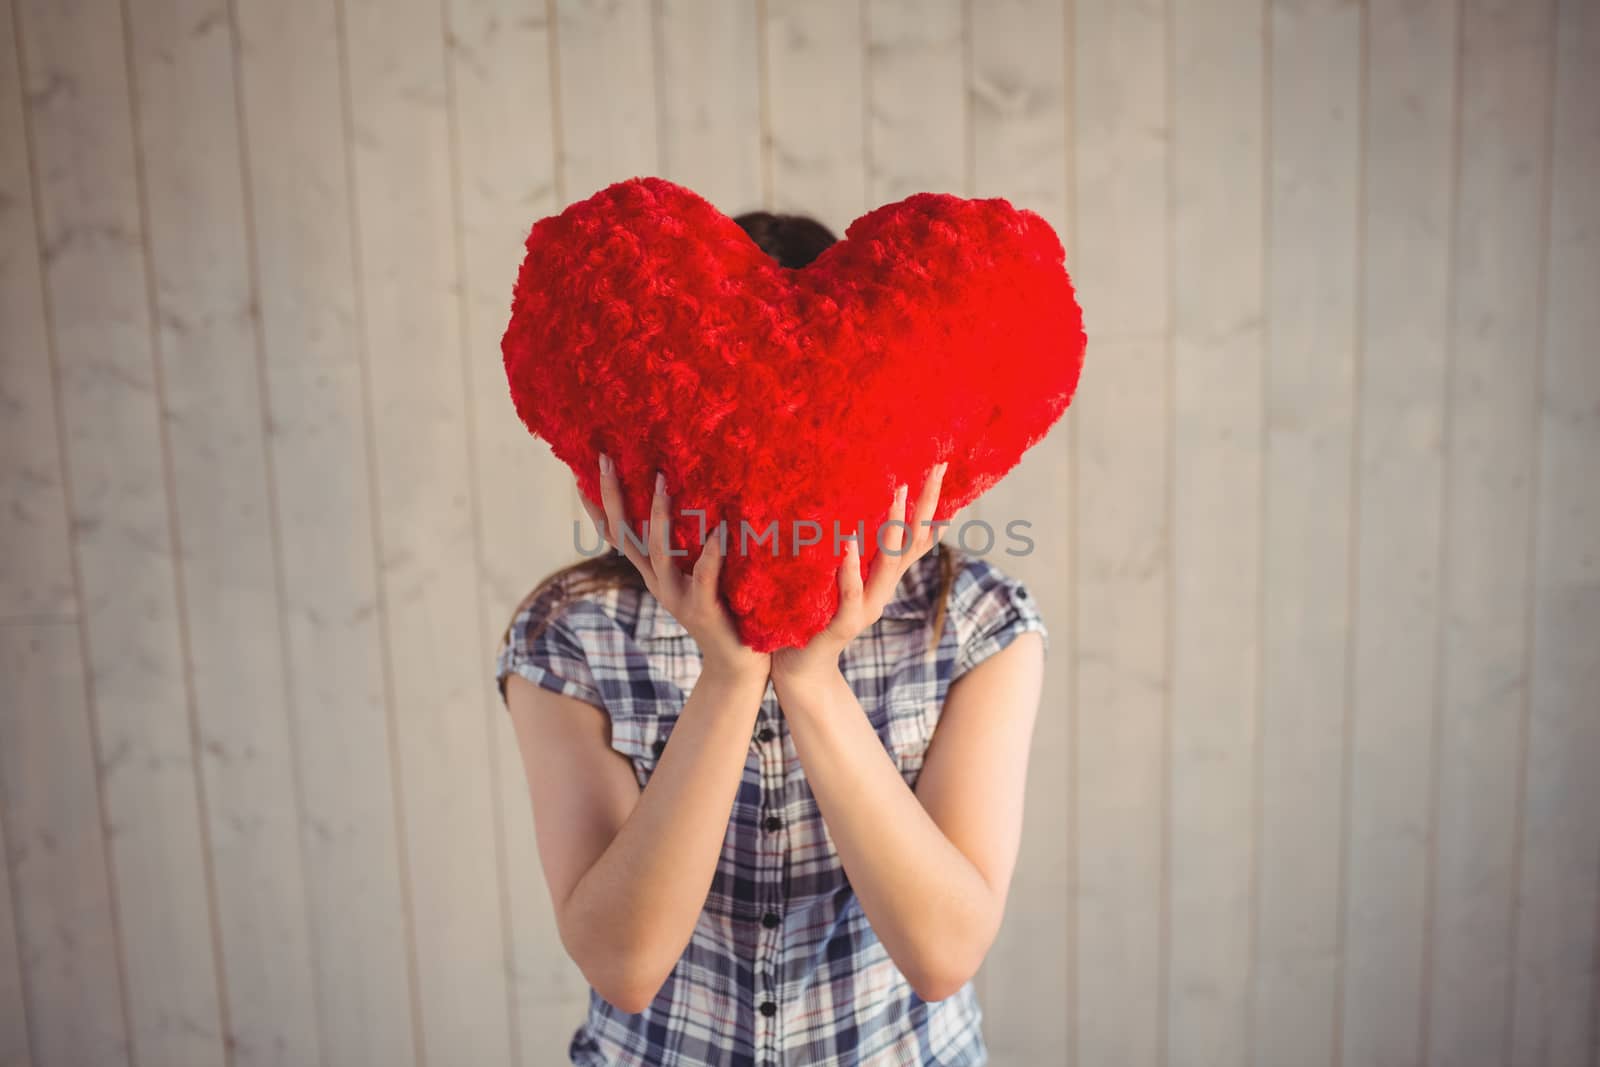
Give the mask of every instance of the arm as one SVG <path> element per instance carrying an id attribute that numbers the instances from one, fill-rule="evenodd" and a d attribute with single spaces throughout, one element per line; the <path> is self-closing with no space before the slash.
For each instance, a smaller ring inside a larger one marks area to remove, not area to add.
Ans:
<path id="1" fill-rule="evenodd" d="M 998 932 L 1019 848 L 1028 753 L 1042 685 L 1043 643 L 1036 633 L 1024 633 L 953 683 L 913 793 L 883 746 L 856 697 L 838 669 L 813 682 L 779 689 L 800 759 L 849 879 L 873 928 L 898 967 L 925 1001 L 950 997 L 976 973 Z"/>
<path id="2" fill-rule="evenodd" d="M 933 519 L 945 465 L 938 464 L 925 482 L 911 526 L 912 542 L 904 548 L 906 486 L 900 486 L 891 507 L 889 532 L 864 584 L 856 542 L 850 540 L 839 573 L 839 604 L 834 620 L 804 648 L 779 650 L 772 657 L 772 679 L 820 810 L 866 916 L 891 957 L 923 1000 L 943 999 L 956 991 L 976 972 L 998 932 L 1020 841 L 1023 794 L 1031 735 L 1042 688 L 1044 641 L 1022 634 L 953 681 L 914 791 L 908 788 L 838 667 L 845 645 L 878 619 L 905 571 L 935 543 Z"/>
<path id="3" fill-rule="evenodd" d="M 725 673 L 715 668 L 703 672 L 689 695 L 647 787 L 641 793 L 629 759 L 610 747 L 608 717 L 591 704 L 541 688 L 515 674 L 508 679 L 507 698 L 532 796 L 537 843 L 564 947 L 599 994 L 624 1011 L 643 1012 L 680 958 L 703 909 L 719 857 L 767 679 L 765 675 Z"/>
<path id="4" fill-rule="evenodd" d="M 509 678 L 507 695 L 533 797 L 538 844 L 564 946 L 600 995 L 626 1012 L 644 1011 L 678 961 L 704 908 L 749 750 L 750 737 L 768 681 L 771 656 L 745 647 L 717 591 L 721 564 L 721 541 L 711 538 L 687 575 L 668 557 L 668 497 L 663 476 L 657 475 L 645 550 L 627 526 L 619 475 L 608 456 L 600 455 L 602 509 L 579 495 L 603 536 L 637 567 L 648 589 L 694 638 L 702 656 L 701 672 L 646 788 L 640 792 L 628 758 L 610 747 L 609 716 L 585 702 L 537 687 L 520 678 Z"/>

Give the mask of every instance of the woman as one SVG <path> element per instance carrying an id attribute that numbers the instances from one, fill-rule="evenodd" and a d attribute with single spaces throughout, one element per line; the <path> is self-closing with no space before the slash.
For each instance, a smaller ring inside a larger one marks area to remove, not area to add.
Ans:
<path id="1" fill-rule="evenodd" d="M 988 1060 L 972 978 L 997 933 L 1018 851 L 1029 745 L 1040 696 L 1048 633 L 1024 586 L 984 559 L 951 550 L 926 523 L 936 509 L 943 464 L 933 468 L 908 515 L 908 486 L 898 487 L 874 563 L 864 582 L 853 541 L 840 556 L 840 605 L 831 625 L 805 646 L 760 655 L 743 644 L 715 589 L 724 551 L 737 551 L 737 531 L 709 539 L 689 575 L 668 560 L 662 525 L 673 517 L 660 475 L 649 523 L 626 527 L 618 476 L 601 457 L 602 509 L 583 503 L 613 551 L 551 574 L 520 605 L 498 652 L 497 673 L 530 783 L 538 847 L 564 946 L 592 986 L 588 1016 L 570 1039 L 571 1062 L 596 1065 L 982 1065 Z M 783 267 L 803 267 L 835 239 L 815 220 L 755 212 L 735 220 Z"/>

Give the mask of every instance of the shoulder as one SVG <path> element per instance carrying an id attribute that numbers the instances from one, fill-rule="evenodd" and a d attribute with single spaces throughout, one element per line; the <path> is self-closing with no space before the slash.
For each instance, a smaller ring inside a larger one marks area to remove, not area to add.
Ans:
<path id="1" fill-rule="evenodd" d="M 501 641 L 502 646 L 527 644 L 548 634 L 581 641 L 584 636 L 612 631 L 624 624 L 628 615 L 637 611 L 637 599 L 627 595 L 629 591 L 617 588 L 585 589 L 578 587 L 571 575 L 562 575 L 542 583 L 527 594 L 515 608 Z"/>
<path id="2" fill-rule="evenodd" d="M 1048 629 L 1033 595 L 1027 584 L 990 558 L 956 550 L 955 571 L 950 589 L 948 609 L 958 641 L 957 676 L 1011 643 L 1018 635 L 1031 630 L 1040 634 L 1047 649 L 1049 641 Z"/>
<path id="3" fill-rule="evenodd" d="M 950 609 L 959 615 L 980 622 L 993 614 L 1010 609 L 1034 611 L 1034 599 L 1028 585 L 992 559 L 956 548 L 952 550 L 954 559 L 954 572 L 950 592 Z"/>
<path id="4" fill-rule="evenodd" d="M 540 584 L 520 601 L 503 633 L 495 653 L 495 676 L 502 698 L 506 695 L 506 680 L 513 672 L 554 691 L 599 704 L 602 686 L 593 662 L 611 653 L 622 625 L 619 617 L 637 609 L 637 600 L 620 588 L 576 589 L 570 575 L 562 575 Z"/>

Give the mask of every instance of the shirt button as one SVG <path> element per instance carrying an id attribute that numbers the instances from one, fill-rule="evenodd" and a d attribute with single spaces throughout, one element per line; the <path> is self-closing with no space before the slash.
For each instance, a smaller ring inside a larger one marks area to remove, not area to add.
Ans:
<path id="1" fill-rule="evenodd" d="M 769 815 L 766 819 L 764 825 L 766 830 L 771 831 L 775 831 L 781 827 L 781 821 L 776 815 Z"/>
<path id="2" fill-rule="evenodd" d="M 761 742 L 766 742 L 771 740 L 775 735 L 774 731 L 769 727 L 763 727 L 757 736 Z"/>
<path id="3" fill-rule="evenodd" d="M 768 912 L 763 917 L 763 925 L 768 928 L 774 928 L 778 926 L 780 922 L 780 918 L 776 913 Z"/>
<path id="4" fill-rule="evenodd" d="M 653 743 L 653 751 L 658 756 L 662 754 L 667 743 L 666 739 L 662 738 L 657 738 Z"/>
<path id="5" fill-rule="evenodd" d="M 760 1006 L 760 1010 L 763 1015 L 770 1017 L 776 1013 L 777 1007 L 773 1001 L 768 1000 L 763 1002 Z"/>

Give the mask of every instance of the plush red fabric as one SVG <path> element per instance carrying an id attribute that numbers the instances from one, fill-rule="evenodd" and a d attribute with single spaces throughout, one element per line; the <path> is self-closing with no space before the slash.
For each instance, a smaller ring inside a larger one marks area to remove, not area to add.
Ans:
<path id="1" fill-rule="evenodd" d="M 665 471 L 681 568 L 691 570 L 702 543 L 702 522 L 681 509 L 704 508 L 711 536 L 720 520 L 729 524 L 721 590 L 747 644 L 760 652 L 805 643 L 830 622 L 838 603 L 835 521 L 842 538 L 863 528 L 862 575 L 867 574 L 898 483 L 908 482 L 907 518 L 930 468 L 949 460 L 936 519 L 945 520 L 1001 479 L 1064 413 L 1077 387 L 1086 343 L 1060 240 L 1044 218 L 1006 202 L 923 192 L 864 214 L 809 266 L 791 271 L 764 254 L 736 223 L 690 189 L 645 176 L 619 182 L 533 225 L 516 284 L 502 353 L 515 409 L 527 428 L 574 470 L 581 492 L 599 503 L 598 452 L 617 461 L 630 523 L 648 518 L 656 469 Z M 798 533 L 819 543 L 797 548 L 794 520 L 813 520 Z M 1006 518 L 994 523 L 997 545 L 1006 545 Z M 778 541 L 755 542 L 776 519 Z M 1035 541 L 1067 535 L 1065 531 L 1035 530 Z M 741 521 L 753 532 L 741 555 Z"/>

